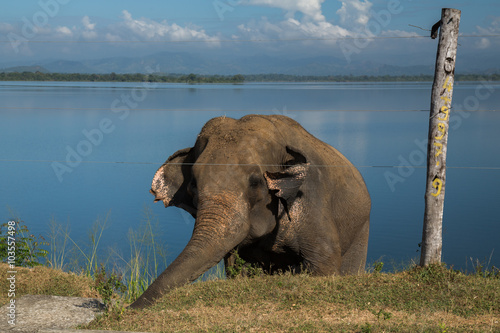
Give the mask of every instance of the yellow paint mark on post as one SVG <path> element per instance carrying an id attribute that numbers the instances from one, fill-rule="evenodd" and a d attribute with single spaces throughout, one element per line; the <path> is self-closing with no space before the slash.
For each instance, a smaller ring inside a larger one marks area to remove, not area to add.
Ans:
<path id="1" fill-rule="evenodd" d="M 449 116 L 449 111 L 450 111 L 448 107 L 446 106 L 442 106 L 440 110 L 441 113 L 444 113 L 444 118 L 440 117 L 437 118 L 439 119 L 437 120 L 444 121 L 448 120 Z"/>
<path id="2" fill-rule="evenodd" d="M 450 81 L 449 83 L 450 76 L 447 76 L 445 82 L 443 86 L 444 89 L 447 89 L 448 92 L 450 92 L 452 88 L 452 85 Z"/>
<path id="3" fill-rule="evenodd" d="M 449 103 L 451 106 L 451 99 L 449 97 L 445 96 L 441 96 L 440 98 L 446 103 Z"/>
<path id="4" fill-rule="evenodd" d="M 437 130 L 438 128 L 438 131 L 442 134 L 439 136 L 434 137 L 436 138 L 434 139 L 439 140 L 443 139 L 443 138 L 445 134 L 445 130 L 446 128 L 444 124 L 439 122 Z"/>
<path id="5" fill-rule="evenodd" d="M 439 178 L 437 178 L 433 181 L 432 186 L 438 191 L 435 193 L 431 193 L 432 196 L 436 197 L 440 195 L 443 183 Z"/>

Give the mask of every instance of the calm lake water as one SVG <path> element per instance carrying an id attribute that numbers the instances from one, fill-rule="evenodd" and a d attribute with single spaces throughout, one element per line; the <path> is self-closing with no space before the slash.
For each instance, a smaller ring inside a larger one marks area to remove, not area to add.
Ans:
<path id="1" fill-rule="evenodd" d="M 170 262 L 181 251 L 190 238 L 194 220 L 177 208 L 164 208 L 162 204 L 155 204 L 149 191 L 153 174 L 169 155 L 181 148 L 192 146 L 203 124 L 211 118 L 224 115 L 237 118 L 247 114 L 285 114 L 297 120 L 312 134 L 340 150 L 363 174 L 372 198 L 371 228 L 368 262 L 380 261 L 399 264 L 419 257 L 424 208 L 425 177 L 426 173 L 424 151 L 427 137 L 431 83 L 396 83 L 337 84 L 333 83 L 212 85 L 89 83 L 58 83 L 0 82 L 0 219 L 6 221 L 14 216 L 20 217 L 34 234 L 48 235 L 50 220 L 70 225 L 71 237 L 82 244 L 88 240 L 88 235 L 94 220 L 108 216 L 108 224 L 102 239 L 103 248 L 113 247 L 127 256 L 129 229 L 136 230 L 145 218 L 145 211 L 150 211 L 160 223 L 158 234 L 167 245 Z M 448 146 L 448 172 L 443 231 L 443 261 L 456 267 L 472 269 L 471 257 L 500 267 L 500 83 L 456 83 Z"/>

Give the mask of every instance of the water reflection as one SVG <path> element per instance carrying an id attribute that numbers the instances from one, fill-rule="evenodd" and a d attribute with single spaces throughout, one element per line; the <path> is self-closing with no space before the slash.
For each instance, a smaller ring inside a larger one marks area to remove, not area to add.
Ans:
<path id="1" fill-rule="evenodd" d="M 110 225 L 104 236 L 106 245 L 124 246 L 129 228 L 135 228 L 144 216 L 144 209 L 150 209 L 158 218 L 172 258 L 185 246 L 192 232 L 193 220 L 177 208 L 164 209 L 161 204 L 153 204 L 149 190 L 153 174 L 169 155 L 181 148 L 192 146 L 205 121 L 217 116 L 240 117 L 249 113 L 272 114 L 285 114 L 297 120 L 312 134 L 337 148 L 359 168 L 368 186 L 373 202 L 369 251 L 369 262 L 382 257 L 399 261 L 416 257 L 422 230 L 425 183 L 424 162 L 412 163 L 412 152 L 420 149 L 416 142 L 426 141 L 429 113 L 416 111 L 428 108 L 430 84 L 252 84 L 235 87 L 231 85 L 158 85 L 122 120 L 111 108 L 113 101 L 131 92 L 137 85 L 129 84 L 117 85 L 68 83 L 24 85 L 8 83 L 0 86 L 0 150 L 2 154 L 0 164 L 0 215 L 4 221 L 11 216 L 6 205 L 16 212 L 35 233 L 46 232 L 48 222 L 53 218 L 61 222 L 69 221 L 74 238 L 84 240 L 93 220 L 110 212 Z M 500 112 L 472 112 L 450 131 L 448 157 L 449 172 L 446 192 L 443 259 L 459 268 L 465 265 L 465 258 L 487 258 L 500 242 L 499 169 L 455 169 L 451 167 L 499 167 Z M 84 133 L 97 128 L 103 119 L 110 119 L 115 127 L 113 131 L 105 134 L 88 155 L 59 181 L 51 165 L 53 161 L 66 162 L 69 147 L 75 149 L 82 140 L 89 140 Z M 388 171 L 400 176 L 403 171 L 398 167 L 409 163 L 414 171 L 391 188 L 387 180 Z M 499 88 L 490 98 L 481 102 L 480 109 L 496 109 L 500 102 Z M 459 102 L 475 93 L 476 85 L 462 85 L 454 98 Z M 500 266 L 500 256 L 494 253 L 491 263 Z"/>

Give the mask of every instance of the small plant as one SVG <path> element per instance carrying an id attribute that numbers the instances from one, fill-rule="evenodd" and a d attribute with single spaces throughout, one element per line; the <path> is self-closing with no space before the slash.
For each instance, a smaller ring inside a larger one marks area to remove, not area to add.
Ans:
<path id="1" fill-rule="evenodd" d="M 226 267 L 226 276 L 229 278 L 234 278 L 241 275 L 248 277 L 260 276 L 263 272 L 261 268 L 255 265 L 251 265 L 241 258 L 236 250 L 231 251 L 235 258 L 234 264 L 230 267 Z"/>
<path id="2" fill-rule="evenodd" d="M 9 252 L 15 252 L 14 261 L 16 266 L 21 267 L 27 267 L 31 268 L 35 266 L 42 266 L 49 252 L 41 247 L 49 245 L 41 235 L 37 237 L 30 233 L 27 227 L 22 220 L 16 219 L 0 225 L 0 260 L 3 262 L 7 262 L 9 257 Z M 13 249 L 15 251 L 8 251 Z"/>
<path id="3" fill-rule="evenodd" d="M 483 277 L 484 276 L 483 269 L 484 271 L 484 267 L 482 263 L 478 260 L 477 261 L 474 267 L 475 271 L 475 275 L 479 277 Z"/>
<path id="4" fill-rule="evenodd" d="M 439 285 L 445 281 L 452 281 L 459 275 L 458 271 L 452 269 L 448 269 L 444 263 L 438 263 L 432 264 L 424 267 L 417 266 L 413 268 L 410 272 L 418 281 L 429 284 L 435 284 Z"/>
<path id="5" fill-rule="evenodd" d="M 380 321 L 381 317 L 385 322 L 385 320 L 389 320 L 392 316 L 392 313 L 386 311 L 382 309 L 380 311 L 376 312 L 377 311 L 372 311 L 372 313 L 378 318 L 376 319 Z"/>
<path id="6" fill-rule="evenodd" d="M 373 265 L 374 269 L 374 273 L 380 273 L 382 271 L 384 264 L 383 262 L 375 262 Z"/>
<path id="7" fill-rule="evenodd" d="M 95 282 L 94 289 L 98 292 L 101 297 L 104 304 L 105 309 L 106 313 L 109 313 L 113 306 L 112 301 L 115 292 L 125 293 L 127 287 L 121 282 L 121 278 L 114 274 L 108 275 L 106 271 L 104 266 L 101 264 L 95 276 Z"/>
<path id="8" fill-rule="evenodd" d="M 234 278 L 242 274 L 243 269 L 246 262 L 245 260 L 241 258 L 236 250 L 235 250 L 231 252 L 234 255 L 235 259 L 234 263 L 232 266 L 226 267 L 226 274 L 228 278 Z"/>
<path id="9" fill-rule="evenodd" d="M 372 325 L 369 323 L 365 323 L 361 328 L 361 332 L 364 333 L 371 333 L 372 331 Z"/>
<path id="10" fill-rule="evenodd" d="M 474 275 L 481 277 L 495 279 L 500 279 L 500 269 L 494 266 L 490 268 L 488 268 L 490 264 L 491 260 L 491 256 L 490 259 L 486 264 L 476 259 L 476 260 L 475 264 L 472 258 L 470 258 L 472 264 L 475 272 Z"/>
<path id="11" fill-rule="evenodd" d="M 447 333 L 448 331 L 448 327 L 445 325 L 447 324 L 441 323 L 439 325 L 439 333 Z"/>
<path id="12" fill-rule="evenodd" d="M 487 278 L 496 279 L 500 279 L 500 269 L 494 266 L 490 269 L 486 269 L 484 273 L 484 277 Z"/>

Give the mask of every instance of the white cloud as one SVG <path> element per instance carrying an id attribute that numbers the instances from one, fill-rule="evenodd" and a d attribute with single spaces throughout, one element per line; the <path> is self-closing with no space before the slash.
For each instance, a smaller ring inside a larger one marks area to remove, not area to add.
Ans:
<path id="1" fill-rule="evenodd" d="M 477 30 L 479 34 L 496 34 L 500 33 L 500 17 L 495 17 L 497 18 L 493 18 L 493 19 L 489 26 L 485 28 L 480 26 L 476 26 L 476 30 Z"/>
<path id="2" fill-rule="evenodd" d="M 82 19 L 82 23 L 84 27 L 84 31 L 82 33 L 82 37 L 86 39 L 93 39 L 97 37 L 97 32 L 95 31 L 96 23 L 91 23 L 90 19 L 88 16 L 84 16 Z"/>
<path id="3" fill-rule="evenodd" d="M 318 22 L 307 21 L 303 22 L 290 18 L 284 21 L 276 23 L 271 23 L 264 17 L 261 21 L 253 21 L 246 24 L 239 25 L 238 28 L 241 34 L 247 39 L 302 39 L 316 38 L 320 39 L 325 38 L 325 42 L 334 43 L 336 38 L 346 37 L 352 35 L 349 31 L 340 27 L 324 21 Z"/>
<path id="4" fill-rule="evenodd" d="M 281 8 L 287 12 L 285 20 L 275 23 L 268 22 L 267 18 L 263 18 L 259 21 L 253 21 L 238 26 L 239 31 L 249 39 L 259 39 L 268 38 L 275 39 L 312 38 L 318 38 L 333 39 L 341 37 L 353 36 L 350 31 L 339 26 L 326 21 L 322 11 L 322 4 L 325 0 L 247 0 L 244 4 L 251 5 L 263 5 L 272 7 Z M 302 18 L 299 20 L 295 18 L 295 12 L 299 12 L 303 14 Z"/>
<path id="5" fill-rule="evenodd" d="M 370 10 L 373 4 L 367 0 L 342 0 L 342 7 L 336 12 L 340 17 L 340 23 L 345 26 L 349 28 L 358 30 L 360 29 L 364 29 L 370 18 Z"/>
<path id="6" fill-rule="evenodd" d="M 164 39 L 176 41 L 185 40 L 217 41 L 218 38 L 207 34 L 204 30 L 196 26 L 186 27 L 182 27 L 175 23 L 169 25 L 166 20 L 159 22 L 146 18 L 134 19 L 128 11 L 123 10 L 123 25 L 137 37 L 147 40 L 155 40 Z"/>
<path id="7" fill-rule="evenodd" d="M 489 39 L 487 38 L 481 38 L 480 40 L 476 42 L 476 47 L 480 49 L 486 49 L 490 47 L 491 43 Z"/>
<path id="8" fill-rule="evenodd" d="M 500 17 L 496 17 L 491 20 L 490 26 L 486 27 L 476 26 L 477 34 L 482 35 L 486 35 L 499 34 L 500 32 Z M 475 46 L 480 49 L 488 49 L 492 44 L 492 43 L 490 39 L 486 37 L 481 38 L 475 42 Z"/>
<path id="9" fill-rule="evenodd" d="M 65 26 L 59 26 L 55 28 L 55 32 L 61 36 L 68 37 L 72 36 L 73 34 L 72 30 L 69 28 Z"/>
<path id="10" fill-rule="evenodd" d="M 272 7 L 280 8 L 287 11 L 287 18 L 293 18 L 296 12 L 300 12 L 304 14 L 307 18 L 316 21 L 324 21 L 325 19 L 322 13 L 321 5 L 326 0 L 247 0 L 245 4 L 252 5 L 262 5 Z"/>
<path id="11" fill-rule="evenodd" d="M 82 18 L 82 22 L 86 30 L 94 30 L 96 26 L 96 24 L 90 22 L 90 18 L 87 16 L 85 16 Z"/>

